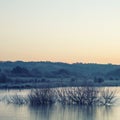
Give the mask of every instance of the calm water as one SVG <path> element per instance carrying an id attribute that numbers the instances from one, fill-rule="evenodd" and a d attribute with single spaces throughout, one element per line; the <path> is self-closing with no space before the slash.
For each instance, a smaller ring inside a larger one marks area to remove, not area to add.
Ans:
<path id="1" fill-rule="evenodd" d="M 82 107 L 74 105 L 68 105 L 64 106 L 57 104 L 56 104 L 52 106 L 48 106 L 32 107 L 27 105 L 17 106 L 19 105 L 8 104 L 1 102 L 0 103 L 0 120 L 120 120 L 120 105 L 119 103 L 116 105 L 109 107 L 102 106 L 92 107 L 86 107 L 84 106 Z M 0 93 L 0 98 L 1 98 L 5 95 L 12 95 L 18 93 L 16 94 L 20 94 L 24 95 L 28 94 L 29 90 L 18 91 L 14 90 L 10 91 L 5 91 L 1 90 Z M 120 88 L 116 88 L 119 89 L 120 89 Z"/>

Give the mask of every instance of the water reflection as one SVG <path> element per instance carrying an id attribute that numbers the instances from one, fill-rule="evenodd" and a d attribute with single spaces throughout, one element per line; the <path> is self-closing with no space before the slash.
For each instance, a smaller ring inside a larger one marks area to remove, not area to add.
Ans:
<path id="1" fill-rule="evenodd" d="M 22 105 L 24 106 L 12 105 L 8 105 L 1 103 L 0 104 L 0 120 L 35 120 L 119 120 L 120 118 L 120 113 L 119 115 L 120 107 L 120 106 L 112 106 L 110 107 L 100 106 L 94 107 L 96 106 L 85 106 L 67 105 L 61 105 L 57 104 L 50 106 L 43 106 L 37 107 Z"/>
<path id="2" fill-rule="evenodd" d="M 43 105 L 38 107 L 36 106 L 29 106 L 28 109 L 30 112 L 30 120 L 41 120 L 39 119 L 44 120 L 50 120 L 51 116 L 53 113 L 55 106 L 51 105 Z"/>
<path id="3" fill-rule="evenodd" d="M 56 104 L 49 106 L 49 105 L 37 107 L 38 106 L 32 107 L 34 106 L 23 105 L 21 106 L 10 104 L 9 105 L 2 102 L 0 102 L 0 120 L 120 120 L 120 101 L 116 104 L 118 105 L 110 106 L 86 106 L 70 105 L 66 105 Z M 29 91 L 19 91 L 13 90 L 11 91 L 0 91 L 0 99 L 1 99 L 6 95 L 12 95 L 17 93 L 18 94 L 27 95 Z"/>
<path id="4" fill-rule="evenodd" d="M 0 120 L 29 120 L 29 114 L 27 110 L 27 106 L 23 106 L 13 105 L 0 103 Z"/>
<path id="5" fill-rule="evenodd" d="M 113 117 L 114 117 L 112 107 L 107 107 L 101 106 L 103 107 L 88 106 L 84 106 L 68 105 L 64 105 L 66 106 L 60 105 L 54 105 L 52 106 L 47 106 L 35 107 L 29 106 L 28 109 L 30 113 L 30 120 L 40 120 L 38 119 L 45 120 L 114 120 Z M 116 118 L 115 120 L 120 120 Z"/>

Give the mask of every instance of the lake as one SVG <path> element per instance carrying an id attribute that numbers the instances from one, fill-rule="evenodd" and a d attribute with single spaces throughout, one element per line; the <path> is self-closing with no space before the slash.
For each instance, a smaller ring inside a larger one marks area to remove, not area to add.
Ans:
<path id="1" fill-rule="evenodd" d="M 120 106 L 119 102 L 112 106 L 106 106 L 108 107 L 102 106 L 92 106 L 94 107 L 88 106 L 90 107 L 86 106 L 70 105 L 65 105 L 55 104 L 50 106 L 46 106 L 34 107 L 27 105 L 20 105 L 8 104 L 1 101 L 0 104 L 0 120 L 120 120 Z M 9 90 L 11 91 L 4 90 L 0 90 L 0 96 L 1 100 L 4 96 L 7 96 L 17 94 L 21 94 L 25 96 L 29 93 L 29 90 L 20 90 L 22 91 L 16 90 Z M 117 90 L 119 90 L 120 89 L 118 86 Z M 112 89 L 114 88 L 109 88 Z M 119 94 L 118 95 L 119 97 Z"/>

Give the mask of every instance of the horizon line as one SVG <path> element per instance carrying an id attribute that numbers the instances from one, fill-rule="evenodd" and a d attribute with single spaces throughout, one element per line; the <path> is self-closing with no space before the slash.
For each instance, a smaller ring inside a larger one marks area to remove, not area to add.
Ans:
<path id="1" fill-rule="evenodd" d="M 56 61 L 42 60 L 31 60 L 33 61 L 29 60 L 31 61 L 21 60 L 0 60 L 0 62 L 44 62 L 57 63 L 71 64 L 94 64 L 107 65 L 120 65 L 120 64 L 110 63 L 104 63 L 90 62 L 85 62 L 81 61 L 79 62 L 77 61 L 72 63 L 61 61 Z"/>

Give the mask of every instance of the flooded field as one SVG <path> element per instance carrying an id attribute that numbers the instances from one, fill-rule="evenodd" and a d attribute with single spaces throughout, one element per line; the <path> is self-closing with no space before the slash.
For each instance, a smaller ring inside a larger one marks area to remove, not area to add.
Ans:
<path id="1" fill-rule="evenodd" d="M 58 104 L 48 105 L 42 105 L 38 107 L 27 105 L 22 105 L 8 104 L 4 102 L 1 101 L 0 104 L 0 120 L 118 120 L 120 119 L 120 115 L 119 110 L 120 112 L 120 107 L 119 100 L 118 100 L 115 105 L 109 106 L 89 106 L 71 105 L 63 105 L 56 103 Z M 18 94 L 26 96 L 30 91 L 31 90 L 20 90 L 22 91 L 16 90 L 5 91 L 7 90 L 1 90 L 0 93 L 0 98 L 2 99 L 5 97 L 3 96 L 8 96 L 16 94 Z M 119 90 L 120 88 L 118 88 L 120 87 L 116 88 L 115 89 Z M 119 93 L 117 95 L 119 98 Z M 110 88 L 110 89 L 114 89 L 114 88 Z"/>

